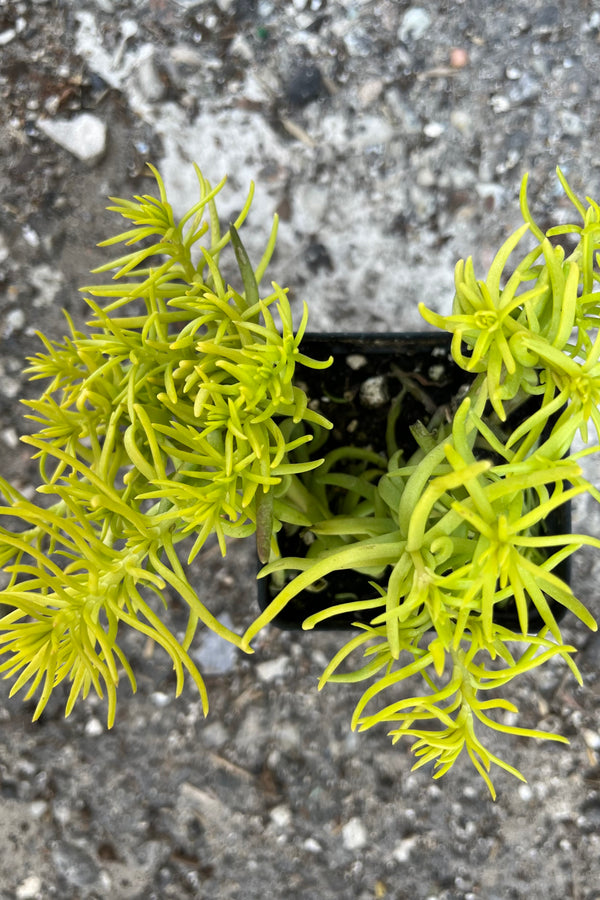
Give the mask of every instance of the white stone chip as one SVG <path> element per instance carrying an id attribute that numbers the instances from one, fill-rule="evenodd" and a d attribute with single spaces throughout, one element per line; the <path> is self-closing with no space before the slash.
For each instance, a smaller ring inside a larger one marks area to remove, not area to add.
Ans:
<path id="1" fill-rule="evenodd" d="M 321 853 L 322 849 L 321 845 L 313 838 L 307 838 L 303 844 L 303 848 L 308 852 L 315 854 Z"/>
<path id="2" fill-rule="evenodd" d="M 365 826 L 359 818 L 355 817 L 347 822 L 343 827 L 342 832 L 343 843 L 345 848 L 349 850 L 358 850 L 363 848 L 367 842 L 367 831 Z"/>
<path id="3" fill-rule="evenodd" d="M 38 128 L 48 137 L 75 157 L 91 166 L 97 163 L 103 155 L 106 149 L 107 132 L 106 125 L 100 118 L 89 113 L 82 113 L 69 119 L 50 119 L 42 117 L 37 121 Z"/>
<path id="4" fill-rule="evenodd" d="M 582 731 L 582 736 L 587 747 L 590 749 L 595 751 L 600 750 L 600 735 L 598 732 L 585 728 Z"/>
<path id="5" fill-rule="evenodd" d="M 412 851 L 417 841 L 417 836 L 410 836 L 400 841 L 393 850 L 393 856 L 396 861 L 400 863 L 408 863 Z"/>
<path id="6" fill-rule="evenodd" d="M 292 821 L 292 814 L 290 808 L 284 805 L 279 805 L 271 809 L 269 816 L 274 826 L 279 829 L 285 829 L 289 827 Z"/>
<path id="7" fill-rule="evenodd" d="M 104 728 L 102 723 L 97 717 L 92 717 L 87 721 L 84 729 L 86 736 L 92 737 L 96 737 L 100 735 L 104 732 Z"/>
<path id="8" fill-rule="evenodd" d="M 426 124 L 423 129 L 425 136 L 434 139 L 441 136 L 445 130 L 445 126 L 442 122 L 433 121 Z"/>
<path id="9" fill-rule="evenodd" d="M 12 426 L 3 429 L 0 433 L 0 437 L 4 444 L 11 449 L 16 449 L 19 445 L 19 440 L 17 432 Z"/>
<path id="10" fill-rule="evenodd" d="M 150 698 L 152 702 L 156 707 L 160 708 L 164 708 L 172 703 L 172 699 L 171 695 L 158 691 L 156 691 L 151 694 Z"/>
<path id="11" fill-rule="evenodd" d="M 533 792 L 531 788 L 528 784 L 523 783 L 519 785 L 517 789 L 520 797 L 522 801 L 527 802 L 531 801 L 533 797 Z"/>
<path id="12" fill-rule="evenodd" d="M 362 354 L 349 354 L 346 358 L 346 363 L 352 370 L 356 371 L 365 366 L 368 361 L 366 357 Z"/>
<path id="13" fill-rule="evenodd" d="M 383 405 L 387 402 L 389 398 L 386 385 L 386 379 L 382 376 L 374 376 L 365 380 L 360 388 L 360 401 L 365 406 L 375 408 Z"/>
<path id="14" fill-rule="evenodd" d="M 286 673 L 289 661 L 288 656 L 281 656 L 275 659 L 266 661 L 256 666 L 256 668 L 259 679 L 264 682 L 271 682 L 284 677 Z"/>
<path id="15" fill-rule="evenodd" d="M 16 37 L 17 32 L 15 28 L 10 28 L 0 33 L 0 46 L 3 46 L 9 43 Z"/>
<path id="16" fill-rule="evenodd" d="M 54 268 L 44 263 L 31 269 L 29 279 L 32 285 L 37 289 L 37 293 L 33 297 L 33 306 L 36 308 L 45 308 L 51 306 L 54 302 L 57 295 L 64 286 L 64 276 Z"/>
<path id="17" fill-rule="evenodd" d="M 36 875 L 29 875 L 16 889 L 15 895 L 18 900 L 33 900 L 38 896 L 42 886 L 41 879 Z"/>
<path id="18" fill-rule="evenodd" d="M 404 15 L 400 26 L 398 30 L 398 36 L 401 41 L 406 42 L 419 40 L 427 31 L 431 23 L 431 16 L 423 7 L 411 7 Z"/>
<path id="19" fill-rule="evenodd" d="M 22 330 L 26 322 L 25 312 L 21 309 L 17 308 L 8 311 L 4 317 L 2 329 L 2 335 L 5 339 L 11 337 L 14 333 Z"/>
<path id="20" fill-rule="evenodd" d="M 43 817 L 48 809 L 48 803 L 43 800 L 37 800 L 30 803 L 29 807 L 29 811 L 30 815 L 33 819 L 39 819 Z"/>

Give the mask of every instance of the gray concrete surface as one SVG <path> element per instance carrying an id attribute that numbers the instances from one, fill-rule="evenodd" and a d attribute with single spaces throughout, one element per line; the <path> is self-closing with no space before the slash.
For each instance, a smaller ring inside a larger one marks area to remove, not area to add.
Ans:
<path id="1" fill-rule="evenodd" d="M 271 276 L 293 288 L 294 308 L 310 301 L 312 330 L 399 330 L 420 327 L 415 301 L 449 309 L 455 259 L 471 253 L 481 275 L 501 239 L 517 224 L 519 180 L 529 170 L 532 207 L 542 225 L 568 214 L 553 171 L 559 163 L 576 189 L 600 200 L 600 4 L 598 0 L 398 3 L 387 0 L 81 0 L 0 0 L 0 467 L 26 491 L 35 483 L 35 468 L 17 437 L 26 427 L 16 399 L 33 393 L 22 374 L 24 357 L 37 351 L 36 328 L 58 338 L 63 332 L 62 307 L 81 323 L 86 315 L 77 288 L 105 257 L 93 246 L 117 226 L 104 211 L 106 196 L 147 191 L 144 164 L 148 159 L 160 166 L 180 208 L 188 200 L 194 159 L 214 182 L 228 172 L 231 209 L 239 208 L 250 177 L 258 184 L 248 249 L 261 248 L 276 210 L 283 221 Z M 583 688 L 558 666 L 527 679 L 516 698 L 524 723 L 555 728 L 570 736 L 570 747 L 499 739 L 496 748 L 524 771 L 527 786 L 499 773 L 495 805 L 466 761 L 437 783 L 424 770 L 412 774 L 408 747 L 392 747 L 384 733 L 352 734 L 348 722 L 359 691 L 334 685 L 317 695 L 315 683 L 337 640 L 332 636 L 264 632 L 251 659 L 223 655 L 205 642 L 197 650 L 215 671 L 207 677 L 212 711 L 205 722 L 191 686 L 176 700 L 166 659 L 139 642 L 128 647 L 140 677 L 137 695 L 121 691 L 116 726 L 107 734 L 102 704 L 89 700 L 65 721 L 60 693 L 37 725 L 30 722 L 32 707 L 0 688 L 0 900 L 163 900 L 189 897 L 222 900 L 505 900 L 598 900 L 600 896 L 600 642 L 573 622 L 565 633 L 580 649 Z M 198 587 L 240 629 L 252 616 L 252 549 L 235 546 L 225 561 L 210 547 L 198 563 Z M 575 564 L 575 591 L 597 610 L 598 556 L 583 553 Z M 591 505 L 576 508 L 576 519 L 600 533 L 598 513 Z M 88 114 L 84 145 L 72 132 Z"/>

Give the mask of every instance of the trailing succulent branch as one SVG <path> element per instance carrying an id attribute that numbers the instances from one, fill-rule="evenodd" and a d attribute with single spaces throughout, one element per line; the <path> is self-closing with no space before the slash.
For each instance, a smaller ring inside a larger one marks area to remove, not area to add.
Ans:
<path id="1" fill-rule="evenodd" d="M 49 382 L 38 400 L 25 403 L 39 431 L 22 439 L 36 449 L 46 506 L 36 506 L 3 481 L 1 516 L 21 525 L 0 528 L 0 559 L 9 579 L 1 601 L 12 610 L 0 621 L 0 646 L 5 659 L 0 668 L 29 699 L 40 689 L 34 719 L 40 715 L 52 690 L 65 679 L 71 684 L 66 712 L 93 687 L 100 696 L 107 692 L 109 726 L 114 722 L 116 684 L 123 669 L 135 688 L 134 675 L 116 639 L 126 625 L 152 638 L 172 656 L 179 693 L 186 669 L 197 684 L 207 710 L 205 683 L 187 652 L 200 622 L 239 648 L 242 639 L 214 617 L 189 581 L 187 567 L 213 533 L 225 554 L 225 538 L 256 534 L 261 558 L 268 559 L 282 521 L 309 525 L 311 520 L 287 502 L 284 490 L 289 479 L 320 464 L 320 460 L 291 462 L 289 452 L 312 439 L 311 426 L 329 427 L 329 422 L 308 407 L 306 395 L 293 381 L 295 367 L 328 365 L 308 359 L 298 350 L 307 314 L 295 334 L 286 292 L 275 283 L 267 297 L 259 297 L 258 284 L 273 252 L 277 221 L 259 267 L 252 269 L 237 232 L 250 207 L 251 192 L 238 219 L 222 234 L 214 199 L 216 192 L 197 169 L 200 199 L 179 222 L 175 220 L 159 175 L 155 172 L 160 196 L 116 201 L 112 209 L 133 226 L 101 246 L 123 243 L 133 249 L 95 271 L 114 272 L 113 283 L 85 288 L 92 313 L 87 334 L 74 330 L 61 344 L 41 337 L 46 349 L 30 360 L 29 376 Z M 148 598 L 153 592 L 165 606 L 167 591 L 176 592 L 188 605 L 188 626 L 183 643 L 177 640 Z M 243 285 L 241 293 L 225 284 L 219 267 L 219 253 L 232 242 Z M 189 535 L 194 540 L 182 560 L 179 545 Z"/>
<path id="2" fill-rule="evenodd" d="M 446 317 L 420 306 L 426 322 L 452 335 L 452 357 L 474 379 L 450 419 L 435 415 L 411 427 L 417 450 L 407 460 L 396 443 L 394 424 L 402 408 L 402 393 L 391 405 L 387 456 L 366 447 L 323 448 L 329 424 L 303 390 L 295 367 L 327 368 L 301 351 L 308 310 L 295 332 L 287 292 L 275 283 L 263 298 L 259 287 L 274 249 L 277 220 L 259 266 L 253 267 L 238 234 L 252 201 L 252 190 L 237 220 L 223 232 L 214 199 L 225 183 L 212 187 L 196 167 L 200 200 L 177 222 L 155 169 L 159 197 L 139 196 L 110 206 L 129 226 L 102 246 L 125 244 L 124 254 L 95 271 L 113 273 L 112 282 L 85 288 L 92 314 L 85 333 L 75 329 L 60 343 L 41 336 L 45 349 L 30 360 L 29 375 L 47 383 L 38 400 L 25 403 L 39 431 L 22 439 L 34 448 L 40 471 L 39 505 L 0 479 L 0 563 L 6 575 L 1 601 L 8 610 L 0 621 L 0 671 L 36 702 L 36 719 L 59 683 L 70 684 L 66 712 L 92 689 L 108 698 L 108 724 L 114 721 L 117 683 L 123 671 L 135 690 L 135 676 L 119 641 L 127 626 L 156 641 L 172 658 L 179 693 L 186 671 L 196 683 L 206 711 L 206 687 L 188 652 L 198 627 L 207 627 L 248 653 L 253 639 L 299 593 L 338 571 L 352 569 L 374 578 L 369 596 L 344 598 L 303 622 L 305 629 L 343 613 L 363 619 L 323 673 L 321 683 L 368 681 L 351 723 L 361 730 L 386 722 L 394 741 L 411 738 L 419 767 L 432 762 L 436 778 L 448 771 L 464 748 L 494 797 L 492 762 L 522 779 L 518 771 L 485 748 L 480 733 L 486 730 L 564 741 L 556 734 L 506 724 L 505 712 L 517 709 L 498 692 L 513 679 L 559 656 L 580 681 L 571 646 L 562 639 L 556 611 L 567 609 L 593 630 L 596 622 L 559 573 L 564 560 L 583 545 L 600 547 L 598 537 L 582 534 L 548 534 L 547 517 L 580 493 L 600 494 L 582 475 L 580 457 L 600 451 L 598 444 L 571 454 L 573 437 L 600 440 L 599 205 L 578 200 L 560 172 L 561 183 L 582 222 L 541 231 L 528 209 L 525 179 L 520 196 L 524 223 L 499 249 L 485 280 L 477 280 L 471 259 L 456 265 L 454 309 Z M 216 618 L 192 586 L 188 566 L 213 534 L 225 554 L 227 538 L 255 536 L 262 572 L 280 580 L 280 592 L 240 637 Z M 174 592 L 188 605 L 188 627 L 182 641 L 168 629 L 167 597 Z M 309 536 L 306 557 L 282 558 L 277 540 L 282 528 Z M 240 283 L 238 291 L 226 281 L 219 257 L 228 244 L 232 247 Z M 506 627 L 500 613 L 513 603 L 519 627 Z M 552 237 L 570 234 L 576 246 L 568 256 Z"/>

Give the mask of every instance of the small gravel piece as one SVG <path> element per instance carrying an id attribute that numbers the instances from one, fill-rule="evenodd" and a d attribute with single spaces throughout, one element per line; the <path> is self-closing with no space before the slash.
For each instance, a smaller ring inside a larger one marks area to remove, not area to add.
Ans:
<path id="1" fill-rule="evenodd" d="M 87 113 L 82 113 L 70 119 L 52 119 L 40 118 L 37 122 L 38 128 L 48 137 L 81 161 L 90 166 L 97 164 L 105 153 L 107 141 L 107 128 L 105 123 L 97 116 Z"/>

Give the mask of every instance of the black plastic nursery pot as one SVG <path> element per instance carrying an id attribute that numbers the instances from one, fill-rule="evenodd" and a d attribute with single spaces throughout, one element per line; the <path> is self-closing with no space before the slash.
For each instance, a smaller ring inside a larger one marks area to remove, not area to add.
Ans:
<path id="1" fill-rule="evenodd" d="M 408 388 L 402 402 L 402 414 L 395 423 L 395 440 L 408 460 L 417 446 L 409 427 L 419 421 L 428 423 L 432 415 L 445 408 L 450 418 L 457 402 L 469 385 L 473 377 L 456 365 L 450 354 L 451 335 L 432 332 L 383 334 L 308 334 L 302 340 L 302 352 L 316 359 L 334 358 L 331 367 L 324 370 L 302 368 L 297 379 L 333 426 L 319 452 L 320 456 L 339 447 L 350 446 L 368 448 L 376 452 L 385 452 L 390 404 L 403 387 Z M 284 631 L 300 629 L 304 620 L 315 613 L 342 602 L 374 597 L 373 578 L 351 569 L 334 572 L 310 589 L 301 591 L 272 622 Z M 278 535 L 279 548 L 283 557 L 303 557 L 308 546 L 300 530 L 287 531 L 283 528 Z M 338 615 L 317 625 L 320 630 L 349 629 L 354 622 L 369 622 L 374 613 L 367 609 L 362 614 L 352 613 Z M 571 527 L 570 504 L 565 504 L 549 516 L 545 524 L 546 534 L 567 534 Z M 263 611 L 281 589 L 269 575 L 258 580 L 258 605 Z M 510 600 L 494 611 L 495 622 L 519 630 L 516 604 Z M 543 624 L 538 612 L 532 606 L 529 617 L 530 632 L 536 632 Z M 569 580 L 570 568 L 568 558 L 556 568 L 556 574 L 565 581 Z M 549 598 L 549 603 L 556 620 L 564 614 L 565 608 Z M 386 573 L 379 583 L 385 584 L 390 573 Z M 296 574 L 289 573 L 288 581 Z"/>

